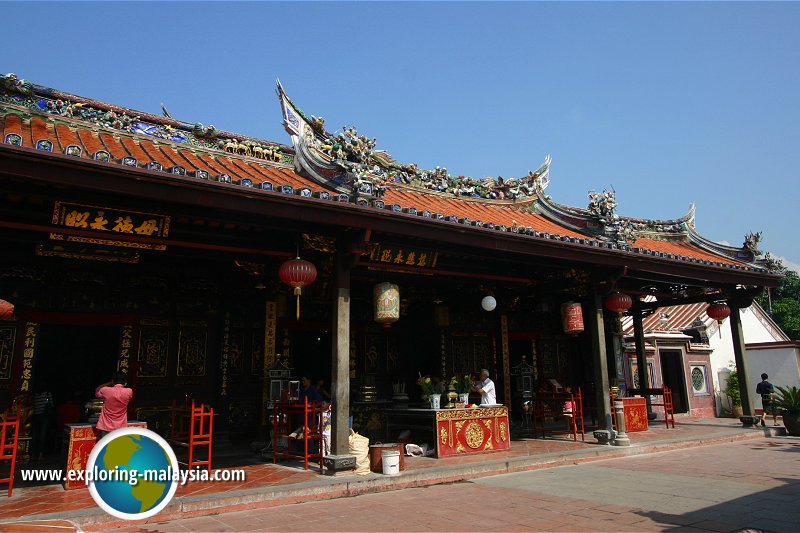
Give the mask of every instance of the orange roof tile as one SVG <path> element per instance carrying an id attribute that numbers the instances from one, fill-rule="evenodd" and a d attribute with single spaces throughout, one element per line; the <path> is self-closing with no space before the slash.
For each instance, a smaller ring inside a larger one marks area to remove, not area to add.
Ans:
<path id="1" fill-rule="evenodd" d="M 3 131 L 3 138 L 10 134 L 15 134 L 22 135 L 22 121 L 20 117 L 14 114 L 8 114 L 6 118 Z"/>
<path id="2" fill-rule="evenodd" d="M 126 150 L 122 143 L 109 133 L 101 132 L 99 137 L 108 151 L 116 159 L 120 159 L 129 155 L 137 157 Z"/>
<path id="3" fill-rule="evenodd" d="M 177 152 L 178 156 L 182 158 L 182 161 L 178 163 L 190 170 L 193 169 L 197 169 L 204 170 L 209 172 L 213 172 L 208 165 L 199 160 L 190 150 L 181 150 Z"/>
<path id="4" fill-rule="evenodd" d="M 55 144 L 55 140 L 54 136 L 48 127 L 48 124 L 41 117 L 32 117 L 30 128 L 31 130 L 31 136 L 33 140 L 32 146 L 35 146 L 39 140 L 49 140 Z"/>
<path id="5" fill-rule="evenodd" d="M 154 145 L 152 141 L 146 140 L 141 140 L 138 145 L 145 155 L 147 161 L 154 161 L 162 165 L 165 169 L 174 166 L 174 163 L 164 154 L 161 151 L 158 147 Z"/>
<path id="6" fill-rule="evenodd" d="M 92 157 L 97 152 L 105 148 L 99 138 L 95 133 L 85 129 L 77 129 L 77 134 L 83 145 L 87 151 L 87 156 Z"/>
<path id="7" fill-rule="evenodd" d="M 68 146 L 75 145 L 81 147 L 80 158 L 89 158 L 83 145 L 73 129 L 63 124 L 56 124 L 55 128 L 58 144 L 62 153 Z"/>
<path id="8" fill-rule="evenodd" d="M 641 237 L 635 241 L 634 246 L 650 250 L 698 259 L 719 262 L 734 265 L 742 265 L 745 263 L 710 252 L 690 243 L 685 242 L 665 241 Z"/>
<path id="9" fill-rule="evenodd" d="M 136 159 L 138 163 L 144 164 L 154 160 L 147 152 L 146 153 L 136 141 L 127 137 L 123 137 L 118 141 L 125 149 L 126 152 Z"/>

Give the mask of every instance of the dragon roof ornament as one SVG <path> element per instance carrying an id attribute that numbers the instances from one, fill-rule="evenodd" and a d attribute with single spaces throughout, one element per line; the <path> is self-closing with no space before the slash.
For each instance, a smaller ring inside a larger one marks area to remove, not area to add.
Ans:
<path id="1" fill-rule="evenodd" d="M 589 204 L 585 209 L 556 203 L 541 190 L 535 205 L 535 211 L 552 220 L 585 234 L 621 245 L 634 243 L 638 237 L 684 240 L 694 226 L 695 206 L 691 205 L 686 215 L 677 219 L 663 220 L 642 219 L 620 216 L 617 212 L 617 203 L 615 189 L 604 189 L 602 193 L 592 190 L 588 192 Z"/>
<path id="2" fill-rule="evenodd" d="M 212 125 L 206 126 L 200 123 L 192 124 L 176 120 L 162 107 L 165 112 L 163 117 L 142 113 L 77 96 L 34 84 L 19 78 L 13 73 L 0 76 L 0 101 L 63 118 L 82 120 L 102 127 L 207 149 L 224 151 L 290 165 L 293 161 L 291 150 L 285 146 L 219 130 Z"/>
<path id="3" fill-rule="evenodd" d="M 635 241 L 635 231 L 630 222 L 621 218 L 616 212 L 617 203 L 614 189 L 609 190 L 606 189 L 601 193 L 589 190 L 588 197 L 590 201 L 587 210 L 591 217 L 596 220 L 602 229 L 601 238 L 621 244 L 625 244 L 629 241 Z"/>
<path id="4" fill-rule="evenodd" d="M 409 187 L 471 198 L 480 198 L 490 200 L 534 200 L 538 190 L 544 190 L 549 183 L 550 155 L 540 167 L 521 178 L 476 178 L 450 175 L 446 168 L 438 166 L 431 170 L 420 169 L 416 164 L 404 164 L 396 161 L 387 151 L 376 149 L 377 140 L 360 133 L 353 126 L 344 126 L 342 132 L 331 133 L 325 129 L 325 122 L 323 118 L 305 114 L 288 96 L 278 80 L 277 91 L 282 107 L 284 126 L 291 137 L 296 151 L 295 169 L 307 176 L 335 189 L 357 195 L 367 195 L 380 196 L 387 186 Z"/>
<path id="5" fill-rule="evenodd" d="M 782 272 L 785 268 L 781 259 L 775 258 L 768 252 L 764 253 L 758 248 L 762 238 L 762 231 L 746 233 L 742 247 L 738 255 L 747 257 L 749 253 L 751 263 L 755 262 L 763 266 L 773 272 Z"/>

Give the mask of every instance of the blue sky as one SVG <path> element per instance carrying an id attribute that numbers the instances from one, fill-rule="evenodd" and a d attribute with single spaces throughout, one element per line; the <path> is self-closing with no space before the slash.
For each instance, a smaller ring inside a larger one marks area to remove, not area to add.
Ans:
<path id="1" fill-rule="evenodd" d="M 560 203 L 586 207 L 588 189 L 615 188 L 621 214 L 649 218 L 677 218 L 696 202 L 698 231 L 712 240 L 740 245 L 746 232 L 763 230 L 762 249 L 800 264 L 800 240 L 796 235 L 800 162 L 800 3 L 387 3 L 5 3 L 0 4 L 4 45 L 0 73 L 13 72 L 32 82 L 155 114 L 163 101 L 176 118 L 287 143 L 273 86 L 277 77 L 304 112 L 324 116 L 330 130 L 353 124 L 399 160 L 424 167 L 445 166 L 452 174 L 515 177 L 539 165 L 547 153 L 553 156 L 550 195 Z"/>

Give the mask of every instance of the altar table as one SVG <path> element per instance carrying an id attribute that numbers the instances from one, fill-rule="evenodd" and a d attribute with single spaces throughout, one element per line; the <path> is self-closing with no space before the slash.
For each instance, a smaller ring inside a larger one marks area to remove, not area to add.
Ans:
<path id="1" fill-rule="evenodd" d="M 387 410 L 387 422 L 389 435 L 391 439 L 404 430 L 411 430 L 411 442 L 419 444 L 424 442 L 435 446 L 436 456 L 440 458 L 448 456 L 506 450 L 510 448 L 510 436 L 508 414 L 508 408 L 503 405 L 483 408 L 431 409 L 423 409 Z"/>

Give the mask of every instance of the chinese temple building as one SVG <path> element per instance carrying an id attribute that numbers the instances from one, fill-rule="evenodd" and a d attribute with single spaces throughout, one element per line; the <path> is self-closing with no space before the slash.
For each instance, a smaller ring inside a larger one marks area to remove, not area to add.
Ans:
<path id="1" fill-rule="evenodd" d="M 586 405 L 603 428 L 610 416 L 608 389 L 644 376 L 643 320 L 655 307 L 699 303 L 728 308 L 735 343 L 744 346 L 733 310 L 749 306 L 755 294 L 781 280 L 751 235 L 740 249 L 711 242 L 695 229 L 694 210 L 672 220 L 644 220 L 619 215 L 613 191 L 592 193 L 587 207 L 561 206 L 546 194 L 551 164 L 549 156 L 537 169 L 514 179 L 453 177 L 443 167 L 427 170 L 396 161 L 373 140 L 349 127 L 333 135 L 321 119 L 304 113 L 278 85 L 278 102 L 291 143 L 256 139 L 196 123 L 141 112 L 35 85 L 10 74 L 0 77 L 0 298 L 15 306 L 0 322 L 0 410 L 23 401 L 36 389 L 48 388 L 60 402 L 76 393 L 84 400 L 117 369 L 126 371 L 135 393 L 130 415 L 157 431 L 168 423 L 163 414 L 172 402 L 194 397 L 212 405 L 219 416 L 215 426 L 235 439 L 261 434 L 271 394 L 268 369 L 281 362 L 297 377 L 321 378 L 333 387 L 335 451 L 346 445 L 347 416 L 360 432 L 385 441 L 386 409 L 419 401 L 418 376 L 475 374 L 485 367 L 497 385 L 499 401 L 516 410 L 527 391 L 512 378 L 512 368 L 528 368 L 533 391 L 559 384 L 582 388 Z M 620 317 L 629 314 L 640 337 L 637 369 L 625 354 Z M 688 399 L 693 394 L 688 361 L 677 361 L 673 367 Z M 291 268 L 281 266 L 298 257 L 316 268 L 315 277 Z"/>

